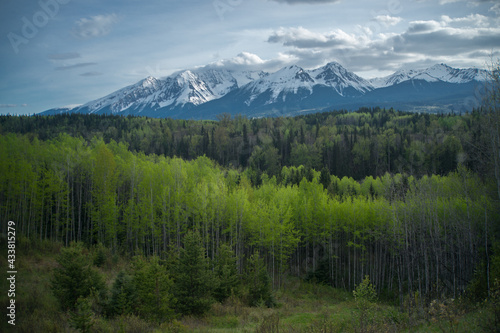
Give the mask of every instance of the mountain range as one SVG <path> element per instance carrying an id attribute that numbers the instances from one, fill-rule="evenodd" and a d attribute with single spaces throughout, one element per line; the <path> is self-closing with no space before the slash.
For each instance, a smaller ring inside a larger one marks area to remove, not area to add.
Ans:
<path id="1" fill-rule="evenodd" d="M 50 109 L 41 114 L 78 113 L 137 115 L 161 118 L 168 117 L 186 119 L 215 119 L 218 114 L 224 113 L 245 115 L 249 117 L 282 116 L 291 116 L 306 113 L 339 109 L 356 109 L 360 107 L 380 107 L 393 108 L 407 111 L 434 112 L 469 111 L 479 104 L 479 92 L 488 75 L 487 71 L 473 68 L 465 69 L 456 69 L 441 63 L 429 68 L 420 70 L 400 70 L 387 77 L 366 80 L 349 71 L 338 63 L 333 62 L 317 69 L 307 70 L 295 65 L 285 67 L 273 73 L 258 71 L 236 71 L 210 66 L 177 72 L 167 77 L 159 79 L 150 76 L 133 85 L 123 88 L 104 97 L 76 107 Z"/>

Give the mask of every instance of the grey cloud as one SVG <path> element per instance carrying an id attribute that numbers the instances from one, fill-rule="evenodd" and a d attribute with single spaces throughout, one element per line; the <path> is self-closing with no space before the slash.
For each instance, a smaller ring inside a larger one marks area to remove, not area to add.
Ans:
<path id="1" fill-rule="evenodd" d="M 500 27 L 488 27 L 489 18 L 479 15 L 472 15 L 462 18 L 450 18 L 446 16 L 440 21 L 413 21 L 405 31 L 398 33 L 370 35 L 361 27 L 356 34 L 347 34 L 341 30 L 325 33 L 316 33 L 303 28 L 296 28 L 280 29 L 268 35 L 268 43 L 280 43 L 289 48 L 285 54 L 296 59 L 297 65 L 310 68 L 319 66 L 330 60 L 335 60 L 354 71 L 385 70 L 394 70 L 400 68 L 402 64 L 430 64 L 441 61 L 446 58 L 465 63 L 474 63 L 480 66 L 480 62 L 488 59 L 487 52 L 491 55 L 492 50 L 497 50 L 500 43 Z"/>
<path id="2" fill-rule="evenodd" d="M 455 18 L 451 18 L 445 14 L 441 18 L 442 20 L 447 26 L 459 28 L 464 28 L 473 26 L 476 27 L 487 27 L 490 25 L 489 18 L 486 16 L 478 14 L 471 14 L 467 17 Z"/>
<path id="3" fill-rule="evenodd" d="M 379 15 L 374 18 L 374 21 L 378 22 L 382 24 L 387 27 L 395 25 L 402 21 L 402 18 L 398 17 L 394 17 L 389 15 Z"/>
<path id="4" fill-rule="evenodd" d="M 257 55 L 249 52 L 242 52 L 235 57 L 228 59 L 221 60 L 217 61 L 205 66 L 205 68 L 220 68 L 222 67 L 228 70 L 253 70 L 274 71 L 290 63 L 290 59 L 285 56 L 282 56 L 275 59 L 266 60 L 262 59 Z"/>
<path id="5" fill-rule="evenodd" d="M 18 105 L 16 104 L 0 104 L 0 108 L 9 108 L 22 107 L 26 107 L 29 105 L 25 104 Z"/>
<path id="6" fill-rule="evenodd" d="M 326 61 L 334 60 L 346 67 L 352 70 L 357 71 L 369 70 L 375 68 L 382 70 L 394 70 L 401 63 L 409 58 L 407 55 L 395 53 L 392 47 L 392 41 L 389 37 L 375 40 L 370 39 L 366 34 L 352 35 L 344 32 L 340 30 L 324 34 L 314 33 L 302 28 L 296 29 L 281 29 L 270 36 L 267 42 L 274 43 L 281 43 L 291 49 L 286 53 L 294 58 L 298 59 L 297 64 L 306 68 L 314 68 L 325 64 Z"/>
<path id="7" fill-rule="evenodd" d="M 99 72 L 95 72 L 96 71 L 92 72 L 88 72 L 80 74 L 80 76 L 86 77 L 90 77 L 103 75 L 103 73 Z"/>
<path id="8" fill-rule="evenodd" d="M 271 0 L 269 1 L 273 1 L 281 3 L 285 3 L 293 5 L 298 4 L 320 4 L 333 3 L 337 3 L 341 1 L 342 0 Z"/>
<path id="9" fill-rule="evenodd" d="M 75 26 L 73 30 L 73 35 L 81 39 L 88 39 L 103 36 L 109 33 L 113 25 L 118 22 L 118 17 L 114 14 L 110 14 L 108 15 L 99 15 L 93 16 L 89 18 L 83 18 L 75 22 Z"/>
<path id="10" fill-rule="evenodd" d="M 440 23 L 436 21 L 417 21 L 413 22 L 410 22 L 410 25 L 407 32 L 409 34 L 415 34 L 427 32 L 431 31 L 435 31 L 441 27 Z"/>
<path id="11" fill-rule="evenodd" d="M 48 59 L 53 60 L 66 60 L 79 58 L 82 56 L 78 53 L 74 52 L 69 52 L 71 53 L 66 53 L 50 54 L 48 55 Z"/>
<path id="12" fill-rule="evenodd" d="M 401 64 L 413 59 L 405 54 L 400 54 L 390 51 L 380 51 L 370 48 L 363 48 L 361 49 L 338 49 L 322 50 L 319 52 L 311 50 L 291 50 L 290 54 L 299 59 L 298 64 L 305 68 L 316 68 L 330 61 L 334 60 L 350 70 L 357 72 L 360 71 L 366 71 L 374 69 L 392 71 L 397 70 Z"/>
<path id="13" fill-rule="evenodd" d="M 500 29 L 462 29 L 461 33 L 457 33 L 456 30 L 443 29 L 426 33 L 414 34 L 407 32 L 393 38 L 394 49 L 396 52 L 413 53 L 417 53 L 431 55 L 456 55 L 460 53 L 467 53 L 475 50 L 496 49 L 500 43 Z"/>
<path id="14" fill-rule="evenodd" d="M 475 6 L 481 3 L 493 2 L 497 0 L 439 0 L 439 4 L 441 5 L 445 5 L 450 4 L 457 2 L 466 2 L 471 6 Z M 436 0 L 415 0 L 418 2 L 434 1 Z"/>
<path id="15" fill-rule="evenodd" d="M 480 58 L 492 58 L 492 59 L 500 57 L 500 51 L 495 51 L 479 50 L 481 51 L 477 51 L 469 53 L 470 58 L 471 57 Z"/>
<path id="16" fill-rule="evenodd" d="M 269 36 L 267 41 L 270 43 L 281 43 L 285 46 L 290 46 L 300 48 L 328 48 L 342 46 L 347 46 L 356 43 L 355 38 L 351 35 L 349 35 L 340 30 L 323 34 L 315 33 L 301 27 L 297 28 L 280 29 Z"/>
<path id="17" fill-rule="evenodd" d="M 496 4 L 492 6 L 489 10 L 490 12 L 494 12 L 496 15 L 500 15 L 500 3 L 496 3 Z"/>
<path id="18" fill-rule="evenodd" d="M 85 67 L 90 66 L 98 64 L 94 62 L 89 62 L 87 63 L 78 63 L 73 65 L 63 66 L 56 67 L 55 70 L 69 70 L 77 68 Z"/>

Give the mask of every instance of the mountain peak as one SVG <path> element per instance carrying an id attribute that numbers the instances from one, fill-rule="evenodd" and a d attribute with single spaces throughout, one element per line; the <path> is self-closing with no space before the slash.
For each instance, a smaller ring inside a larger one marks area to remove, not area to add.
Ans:
<path id="1" fill-rule="evenodd" d="M 290 84 L 295 81 L 302 82 L 315 82 L 306 71 L 302 68 L 296 65 L 291 65 L 282 68 L 276 72 L 263 77 L 259 81 L 270 83 L 273 85 L 284 85 L 286 86 Z M 293 83 L 294 87 L 296 85 Z"/>
<path id="2" fill-rule="evenodd" d="M 340 95 L 344 95 L 344 90 L 348 88 L 353 88 L 359 93 L 363 94 L 373 89 L 372 85 L 369 82 L 344 68 L 342 65 L 337 62 L 330 62 L 324 66 L 312 71 L 311 74 L 317 83 L 334 88 Z"/>
<path id="3" fill-rule="evenodd" d="M 149 87 L 153 87 L 157 85 L 160 81 L 156 78 L 152 76 L 149 76 L 147 77 L 141 81 L 140 82 L 140 86 L 145 87 L 143 88 Z"/>
<path id="4" fill-rule="evenodd" d="M 433 68 L 437 69 L 440 68 L 453 69 L 452 67 L 447 65 L 448 64 L 440 63 L 438 64 L 436 64 L 430 67 L 429 69 L 435 69 Z"/>
<path id="5" fill-rule="evenodd" d="M 285 75 L 288 74 L 292 76 L 293 76 L 298 73 L 303 72 L 304 72 L 303 68 L 302 68 L 297 65 L 291 65 L 282 68 L 273 74 L 283 75 L 284 73 Z M 271 75 L 273 75 L 272 73 Z"/>
<path id="6" fill-rule="evenodd" d="M 333 61 L 334 62 L 330 62 L 326 64 L 323 68 L 328 69 L 345 69 L 340 63 Z"/>

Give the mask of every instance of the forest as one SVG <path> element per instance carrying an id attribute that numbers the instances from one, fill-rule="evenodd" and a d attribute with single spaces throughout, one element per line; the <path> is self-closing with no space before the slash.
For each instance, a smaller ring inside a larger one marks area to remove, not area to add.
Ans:
<path id="1" fill-rule="evenodd" d="M 419 318 L 450 318 L 443 309 L 462 311 L 455 300 L 486 313 L 485 331 L 494 331 L 500 319 L 500 218 L 497 164 L 491 153 L 491 123 L 484 109 L 465 114 L 406 113 L 391 109 L 363 108 L 353 112 L 335 111 L 290 118 L 249 119 L 222 114 L 217 122 L 74 114 L 24 117 L 0 116 L 0 220 L 15 221 L 19 247 L 29 252 L 55 246 L 50 288 L 72 328 L 90 332 L 90 318 L 130 315 L 161 325 L 162 331 L 182 331 L 180 318 L 204 316 L 221 304 L 278 309 L 253 327 L 260 332 L 294 331 L 277 319 L 280 310 L 293 281 L 354 295 L 357 319 L 343 326 L 307 327 L 306 332 L 410 330 Z M 365 311 L 376 298 L 407 317 L 379 322 Z M 80 286 L 76 291 L 63 283 L 75 269 L 82 271 L 72 281 Z M 112 273 L 100 272 L 105 262 Z M 2 234 L 6 235 L 7 224 L 2 221 Z"/>
<path id="2" fill-rule="evenodd" d="M 487 156 L 482 156 L 489 141 L 488 125 L 480 115 L 480 109 L 465 115 L 452 114 L 440 115 L 425 113 L 413 113 L 375 108 L 362 108 L 352 113 L 345 110 L 313 114 L 290 118 L 268 118 L 250 119 L 240 116 L 232 117 L 228 114 L 220 114 L 217 121 L 198 121 L 100 115 L 65 114 L 54 116 L 42 116 L 0 117 L 0 133 L 10 133 L 27 134 L 43 141 L 55 139 L 61 132 L 89 142 L 98 137 L 108 144 L 112 140 L 118 143 L 124 143 L 131 152 L 160 155 L 191 160 L 205 155 L 222 167 L 237 169 L 251 169 L 253 185 L 259 185 L 261 173 L 280 178 L 282 167 L 300 166 L 321 171 L 324 167 L 331 174 L 341 178 L 347 176 L 359 181 L 367 176 L 380 177 L 387 173 L 402 173 L 419 177 L 432 174 L 445 175 L 455 170 L 458 162 L 457 155 L 463 153 L 465 158 L 459 161 L 478 174 L 484 174 L 491 170 Z"/>

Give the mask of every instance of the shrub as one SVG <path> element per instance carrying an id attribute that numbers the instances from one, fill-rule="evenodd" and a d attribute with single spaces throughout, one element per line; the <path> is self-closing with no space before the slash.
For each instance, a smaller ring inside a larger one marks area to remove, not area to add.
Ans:
<path id="1" fill-rule="evenodd" d="M 353 295 L 357 302 L 365 300 L 369 302 L 375 302 L 377 298 L 377 294 L 374 287 L 371 283 L 368 275 L 366 275 L 362 282 L 358 285 L 356 287 L 354 291 L 353 290 Z"/>
<path id="2" fill-rule="evenodd" d="M 256 333 L 277 333 L 280 331 L 279 326 L 280 320 L 279 315 L 278 313 L 274 313 L 270 315 L 266 317 L 265 317 L 263 321 L 256 330 Z"/>
<path id="3" fill-rule="evenodd" d="M 368 330 L 369 326 L 373 321 L 373 314 L 370 310 L 372 309 L 373 303 L 377 298 L 377 294 L 374 287 L 371 283 L 368 275 L 366 275 L 362 282 L 358 285 L 356 287 L 353 293 L 357 306 L 360 311 L 359 326 L 361 332 L 364 332 Z"/>

